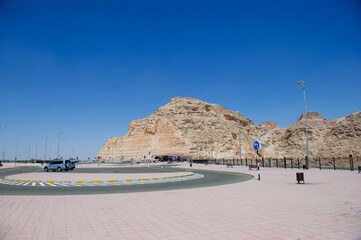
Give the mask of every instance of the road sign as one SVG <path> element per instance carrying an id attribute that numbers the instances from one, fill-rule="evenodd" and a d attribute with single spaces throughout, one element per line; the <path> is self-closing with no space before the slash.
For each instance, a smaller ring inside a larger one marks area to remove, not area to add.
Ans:
<path id="1" fill-rule="evenodd" d="M 176 159 L 178 157 L 174 156 L 173 158 Z"/>
<path id="2" fill-rule="evenodd" d="M 260 143 L 257 141 L 256 140 L 253 144 L 254 149 L 257 151 L 258 151 L 260 147 Z"/>

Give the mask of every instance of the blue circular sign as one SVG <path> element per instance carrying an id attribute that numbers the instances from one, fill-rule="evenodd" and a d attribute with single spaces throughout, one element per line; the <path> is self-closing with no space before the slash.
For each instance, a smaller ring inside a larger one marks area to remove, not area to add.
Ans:
<path id="1" fill-rule="evenodd" d="M 257 141 L 256 140 L 253 144 L 253 146 L 256 151 L 259 150 L 260 146 L 260 143 Z"/>

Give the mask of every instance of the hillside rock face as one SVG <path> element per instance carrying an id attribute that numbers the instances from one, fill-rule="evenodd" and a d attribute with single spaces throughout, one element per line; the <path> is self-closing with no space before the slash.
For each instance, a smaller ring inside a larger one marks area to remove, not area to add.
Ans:
<path id="1" fill-rule="evenodd" d="M 314 117 L 307 118 L 309 145 L 309 150 L 310 158 L 342 157 L 346 157 L 351 154 L 354 156 L 361 156 L 361 111 L 341 118 L 333 120 L 327 120 L 317 113 L 309 114 Z M 306 156 L 306 145 L 305 122 L 302 117 L 297 122 L 297 123 L 286 128 L 282 128 L 269 131 L 262 140 L 270 146 L 263 151 L 264 156 L 275 157 L 281 157 L 285 156 L 294 157 L 302 157 Z"/>
<path id="2" fill-rule="evenodd" d="M 203 158 L 223 158 L 227 159 L 234 158 L 239 158 L 239 131 L 242 144 L 242 157 L 255 157 L 252 146 L 257 136 L 264 135 L 261 139 L 264 148 L 259 153 L 266 157 L 281 157 L 285 156 L 298 157 L 304 157 L 306 149 L 305 126 L 302 115 L 297 123 L 286 128 L 281 128 L 273 122 L 265 122 L 258 126 L 249 119 L 238 113 L 225 108 L 216 104 L 211 104 L 192 98 L 174 97 L 167 104 L 161 107 L 155 112 L 143 119 L 135 120 L 130 123 L 128 133 L 123 137 L 113 137 L 108 140 L 98 154 L 96 159 L 110 161 L 114 161 L 149 158 L 153 156 L 176 153 L 186 155 L 194 159 Z M 317 113 L 308 113 L 307 117 L 310 149 L 310 156 L 347 156 L 351 154 L 361 155 L 361 111 L 336 120 L 326 120 Z"/>

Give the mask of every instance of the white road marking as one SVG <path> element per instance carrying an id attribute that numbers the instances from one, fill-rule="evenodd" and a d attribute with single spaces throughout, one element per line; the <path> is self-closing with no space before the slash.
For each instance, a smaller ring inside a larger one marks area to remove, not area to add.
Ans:
<path id="1" fill-rule="evenodd" d="M 55 186 L 72 187 L 74 186 L 79 187 L 102 186 L 116 186 L 127 185 L 148 184 L 162 183 L 173 182 L 177 182 L 187 180 L 198 179 L 204 177 L 202 174 L 194 174 L 194 175 L 182 178 L 175 178 L 163 179 L 159 178 L 158 180 L 136 181 L 137 180 L 129 181 L 105 182 L 97 183 L 91 182 L 79 183 L 73 182 L 75 183 L 69 182 L 58 182 L 50 183 L 46 182 L 37 184 L 36 182 L 25 182 L 7 181 L 3 179 L 0 179 L 0 183 L 3 184 L 11 185 L 26 186 L 50 186 L 57 187 Z"/>

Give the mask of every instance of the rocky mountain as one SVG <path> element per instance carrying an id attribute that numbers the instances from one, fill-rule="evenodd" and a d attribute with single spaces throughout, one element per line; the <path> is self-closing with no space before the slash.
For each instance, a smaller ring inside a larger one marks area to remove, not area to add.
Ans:
<path id="1" fill-rule="evenodd" d="M 239 131 L 242 144 L 242 157 L 255 157 L 252 146 L 254 141 L 260 136 L 264 148 L 259 153 L 267 157 L 304 157 L 306 146 L 304 116 L 300 117 L 295 124 L 285 128 L 280 128 L 276 123 L 268 121 L 257 126 L 251 120 L 236 112 L 227 109 L 217 104 L 210 104 L 197 99 L 190 98 L 174 97 L 166 104 L 144 119 L 135 120 L 130 123 L 128 133 L 122 137 L 113 137 L 108 140 L 98 154 L 97 159 L 116 161 L 122 160 L 150 158 L 152 156 L 175 153 L 187 155 L 193 158 L 239 158 Z M 361 155 L 361 111 L 336 120 L 327 120 L 317 113 L 307 113 L 307 117 L 310 149 L 310 155 L 315 157 L 346 156 L 350 154 Z"/>

